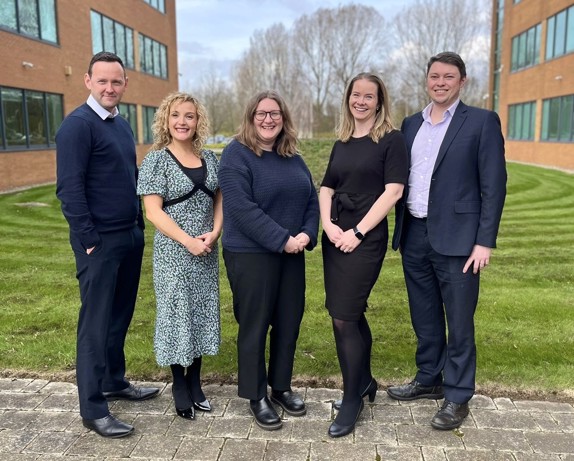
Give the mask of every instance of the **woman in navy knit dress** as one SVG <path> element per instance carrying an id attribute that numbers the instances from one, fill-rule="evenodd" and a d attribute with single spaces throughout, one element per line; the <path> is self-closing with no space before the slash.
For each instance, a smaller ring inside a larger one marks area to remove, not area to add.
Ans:
<path id="1" fill-rule="evenodd" d="M 312 250 L 317 242 L 319 211 L 317 194 L 309 171 L 297 149 L 296 132 L 288 109 L 282 98 L 274 90 L 257 94 L 247 105 L 238 134 L 222 153 L 219 172 L 219 183 L 223 198 L 223 254 L 233 298 L 234 315 L 239 325 L 237 342 L 238 354 L 238 395 L 250 400 L 250 409 L 260 427 L 267 430 L 279 429 L 282 424 L 281 419 L 270 402 L 267 393 L 267 384 L 271 387 L 271 400 L 281 406 L 285 412 L 293 416 L 303 415 L 306 411 L 305 404 L 299 396 L 290 389 L 296 345 L 305 304 L 305 264 L 304 249 Z M 265 357 L 267 335 L 269 330 L 269 364 L 267 369 Z"/>
<path id="2" fill-rule="evenodd" d="M 351 433 L 364 406 L 362 398 L 367 395 L 373 402 L 378 386 L 371 374 L 370 361 L 372 341 L 371 332 L 365 316 L 368 298 L 381 270 L 388 243 L 387 215 L 401 196 L 408 176 L 408 161 L 403 135 L 393 128 L 389 112 L 390 106 L 385 86 L 377 75 L 362 72 L 353 78 L 347 88 L 343 100 L 337 141 L 333 147 L 325 175 L 321 185 L 319 200 L 323 227 L 322 246 L 326 299 L 326 306 L 332 319 L 336 347 L 343 378 L 344 398 L 334 406 L 341 409 L 327 432 L 332 437 L 340 437 Z"/>

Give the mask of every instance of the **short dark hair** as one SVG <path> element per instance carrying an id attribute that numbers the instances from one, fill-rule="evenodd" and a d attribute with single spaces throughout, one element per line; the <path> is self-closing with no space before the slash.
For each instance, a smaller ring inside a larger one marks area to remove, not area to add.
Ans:
<path id="1" fill-rule="evenodd" d="M 465 64 L 461 57 L 457 53 L 446 51 L 447 52 L 442 52 L 430 58 L 427 64 L 427 77 L 430 70 L 430 67 L 436 62 L 448 64 L 456 66 L 459 70 L 462 79 L 466 78 L 466 69 Z"/>
<path id="2" fill-rule="evenodd" d="M 101 51 L 93 56 L 89 64 L 88 70 L 88 74 L 91 78 L 93 65 L 97 62 L 118 62 L 121 66 L 125 73 L 125 68 L 123 62 L 120 57 L 115 54 L 111 52 Z"/>

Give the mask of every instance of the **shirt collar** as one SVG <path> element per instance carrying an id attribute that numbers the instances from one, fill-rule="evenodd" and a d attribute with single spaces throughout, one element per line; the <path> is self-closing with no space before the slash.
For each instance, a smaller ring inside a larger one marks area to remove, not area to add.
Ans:
<path id="1" fill-rule="evenodd" d="M 113 108 L 112 112 L 109 111 L 102 107 L 91 94 L 88 98 L 87 103 L 97 114 L 103 121 L 108 118 L 112 118 L 116 117 L 119 113 L 117 106 Z"/>
<path id="2" fill-rule="evenodd" d="M 422 112 L 423 120 L 428 121 L 430 120 L 430 114 L 434 103 L 432 102 L 426 106 L 423 110 Z M 445 116 L 447 112 L 451 118 L 454 114 L 459 103 L 460 103 L 460 99 L 459 97 L 445 112 Z"/>

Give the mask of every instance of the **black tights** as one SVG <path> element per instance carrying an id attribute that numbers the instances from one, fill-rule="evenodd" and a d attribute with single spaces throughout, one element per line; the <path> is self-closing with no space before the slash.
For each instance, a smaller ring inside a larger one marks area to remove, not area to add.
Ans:
<path id="1" fill-rule="evenodd" d="M 372 343 L 372 335 L 364 313 L 358 321 L 347 321 L 333 318 L 332 321 L 338 358 L 343 378 L 343 404 L 335 420 L 338 424 L 346 425 L 354 424 L 362 398 L 361 394 L 369 384 L 372 378 L 371 373 L 370 362 Z"/>
<path id="2" fill-rule="evenodd" d="M 200 376 L 202 360 L 202 356 L 195 358 L 190 366 L 186 367 L 176 364 L 170 365 L 173 378 L 173 394 L 175 402 L 177 408 L 184 409 L 191 407 L 193 401 L 200 403 L 204 401 L 206 398 L 201 388 Z"/>

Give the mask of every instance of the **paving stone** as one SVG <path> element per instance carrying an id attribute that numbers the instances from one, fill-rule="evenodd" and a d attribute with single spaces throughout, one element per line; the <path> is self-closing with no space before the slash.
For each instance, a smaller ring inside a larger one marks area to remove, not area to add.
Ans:
<path id="1" fill-rule="evenodd" d="M 42 379 L 35 379 L 31 381 L 23 388 L 24 393 L 25 392 L 41 392 L 44 387 L 50 383 L 50 381 Z"/>
<path id="2" fill-rule="evenodd" d="M 135 434 L 126 437 L 115 439 L 104 438 L 91 431 L 81 435 L 72 445 L 67 451 L 66 455 L 91 456 L 100 459 L 105 457 L 114 458 L 127 458 L 139 441 L 140 437 Z"/>
<path id="3" fill-rule="evenodd" d="M 81 434 L 68 432 L 42 432 L 22 451 L 29 453 L 45 454 L 62 454 L 67 450 L 69 446 L 79 438 Z"/>
<path id="4" fill-rule="evenodd" d="M 493 410 L 497 408 L 493 400 L 489 397 L 479 394 L 475 394 L 469 402 L 469 407 L 472 409 L 476 408 L 487 409 L 491 409 Z"/>
<path id="5" fill-rule="evenodd" d="M 310 443 L 300 443 L 280 441 L 269 441 L 264 457 L 264 461 L 306 461 L 309 459 L 310 447 Z"/>
<path id="6" fill-rule="evenodd" d="M 424 461 L 446 461 L 447 459 L 445 451 L 443 449 L 431 447 L 422 447 L 422 452 Z"/>
<path id="7" fill-rule="evenodd" d="M 8 458 L 8 456 L 4 457 L 2 453 L 0 453 L 0 460 L 13 461 L 35 461 L 39 459 L 43 461 L 49 457 L 40 457 L 39 458 L 37 454 L 27 454 L 11 453 Z M 59 461 L 63 461 L 61 457 L 60 456 Z M 76 459 L 73 460 L 76 461 Z"/>
<path id="8" fill-rule="evenodd" d="M 574 432 L 574 414 L 560 413 L 554 413 L 552 416 L 553 419 L 557 421 L 559 429 L 565 432 Z"/>
<path id="9" fill-rule="evenodd" d="M 470 450 L 464 450 L 456 449 L 452 450 L 448 449 L 446 450 L 448 461 L 516 461 L 511 452 L 488 451 Z"/>
<path id="10" fill-rule="evenodd" d="M 228 404 L 230 399 L 224 398 L 215 397 L 213 398 L 208 398 L 212 409 L 210 412 L 199 411 L 197 409 L 195 413 L 197 418 L 206 417 L 220 417 L 224 415 Z M 174 415 L 176 410 L 173 410 Z"/>
<path id="11" fill-rule="evenodd" d="M 50 395 L 42 394 L 46 398 L 38 405 L 37 409 L 45 411 L 61 411 L 65 412 L 74 411 L 79 411 L 79 401 L 77 395 L 67 394 L 48 394 Z"/>
<path id="12" fill-rule="evenodd" d="M 377 453 L 381 461 L 423 461 L 423 457 L 419 448 L 407 447 L 392 447 L 377 445 Z"/>
<path id="13" fill-rule="evenodd" d="M 249 439 L 264 440 L 284 441 L 288 441 L 291 437 L 292 430 L 293 426 L 293 421 L 283 421 L 283 426 L 279 430 L 269 431 L 265 430 L 261 428 L 253 421 L 248 437 Z"/>
<path id="14" fill-rule="evenodd" d="M 220 438 L 209 439 L 205 438 L 185 437 L 180 445 L 174 458 L 175 460 L 198 461 L 214 461 L 219 459 L 219 456 L 225 440 Z M 235 460 L 240 461 L 240 457 Z"/>
<path id="15" fill-rule="evenodd" d="M 41 455 L 35 459 L 38 461 L 95 461 L 95 458 L 91 457 L 77 456 L 64 456 L 64 457 L 57 455 Z M 114 458 L 109 458 L 104 458 L 109 461 L 113 461 Z M 17 461 L 20 458 L 16 458 Z M 115 458 L 119 460 L 121 458 Z M 38 456 L 37 454 L 33 456 Z"/>
<path id="16" fill-rule="evenodd" d="M 75 394 L 77 399 L 77 387 L 74 383 L 58 382 L 47 382 L 42 387 L 39 392 L 42 393 L 68 394 Z M 33 382 L 23 390 L 28 391 L 30 387 L 35 383 Z"/>
<path id="17" fill-rule="evenodd" d="M 0 409 L 7 410 L 33 410 L 47 398 L 47 395 L 20 393 L 0 393 Z"/>
<path id="18" fill-rule="evenodd" d="M 232 398 L 238 398 L 237 390 L 237 386 L 227 385 L 223 385 L 211 384 L 209 385 L 203 386 L 203 390 L 206 396 L 210 397 L 225 398 L 231 399 Z"/>
<path id="19" fill-rule="evenodd" d="M 181 437 L 172 437 L 156 435 L 143 435 L 138 442 L 134 449 L 130 454 L 130 458 L 152 458 L 173 459 L 173 458 L 178 450 L 183 438 Z"/>
<path id="20" fill-rule="evenodd" d="M 326 441 L 331 438 L 327 434 L 328 427 L 330 426 L 330 421 L 310 421 L 302 419 L 293 422 L 293 426 L 291 436 L 291 440 L 296 441 L 312 442 L 315 441 Z M 350 437 L 344 437 L 338 440 L 346 440 Z"/>
<path id="21" fill-rule="evenodd" d="M 342 391 L 337 389 L 316 388 L 316 389 L 309 388 L 307 392 L 307 400 L 310 400 L 327 403 L 326 402 L 332 403 L 334 401 L 342 398 Z"/>
<path id="22" fill-rule="evenodd" d="M 22 451 L 34 438 L 38 436 L 38 432 L 11 430 L 4 430 L 0 432 L 0 460 L 3 453 L 18 453 Z"/>
<path id="23" fill-rule="evenodd" d="M 467 449 L 493 450 L 508 451 L 521 451 L 526 452 L 531 449 L 522 431 L 512 430 L 486 429 L 474 429 L 470 428 L 463 431 L 464 435 L 462 437 L 464 444 Z"/>
<path id="24" fill-rule="evenodd" d="M 241 460 L 258 461 L 263 460 L 266 446 L 266 442 L 257 440 L 243 440 L 227 439 L 223 447 L 218 461 L 237 461 Z"/>
<path id="25" fill-rule="evenodd" d="M 372 422 L 368 422 L 356 427 L 355 434 L 355 441 L 365 443 L 370 442 L 370 443 L 394 446 L 398 445 L 395 426 L 391 424 L 383 424 Z"/>
<path id="26" fill-rule="evenodd" d="M 411 407 L 383 405 L 376 405 L 373 409 L 373 417 L 375 421 L 385 424 L 393 423 L 398 424 L 413 424 L 414 420 L 411 410 Z"/>
<path id="27" fill-rule="evenodd" d="M 372 444 L 365 444 L 361 443 L 351 444 L 341 444 L 335 443 L 325 444 L 314 442 L 316 443 L 311 443 L 310 454 L 310 461 L 338 461 L 342 460 L 349 461 L 376 461 L 377 454 L 376 447 Z"/>
<path id="28" fill-rule="evenodd" d="M 574 413 L 574 408 L 571 404 L 558 402 L 532 401 L 514 401 L 516 408 L 520 411 L 527 411 L 532 412 L 537 411 L 559 413 Z"/>
<path id="29" fill-rule="evenodd" d="M 253 417 L 252 413 L 250 412 L 249 401 L 245 399 L 232 398 L 234 399 L 230 399 L 225 410 L 224 417 Z"/>
<path id="30" fill-rule="evenodd" d="M 560 461 L 560 457 L 557 455 L 542 454 L 532 453 L 527 453 L 517 452 L 513 453 L 516 461 Z M 567 458 L 561 458 L 564 460 Z"/>
<path id="31" fill-rule="evenodd" d="M 303 417 L 307 419 L 320 420 L 330 420 L 332 416 L 332 402 L 323 402 L 307 401 L 306 404 L 307 413 Z M 284 417 L 290 419 L 298 418 L 291 416 L 284 412 Z"/>
<path id="32" fill-rule="evenodd" d="M 199 418 L 195 420 L 189 420 L 179 417 L 175 417 L 166 434 L 169 436 L 183 436 L 202 437 L 206 437 L 211 426 L 215 418 Z"/>
<path id="33" fill-rule="evenodd" d="M 139 414 L 132 423 L 140 435 L 162 435 L 166 436 L 174 420 L 175 416 L 163 415 L 157 415 Z"/>
<path id="34" fill-rule="evenodd" d="M 28 426 L 31 422 L 35 420 L 37 416 L 37 412 L 31 411 L 11 410 L 1 412 L 0 417 L 0 429 L 6 429 L 19 430 L 24 428 Z"/>
<path id="35" fill-rule="evenodd" d="M 517 411 L 517 409 L 513 401 L 509 398 L 495 398 L 493 400 L 496 406 L 499 410 L 512 411 Z"/>
<path id="36" fill-rule="evenodd" d="M 534 431 L 539 429 L 539 427 L 529 413 L 525 412 L 504 412 L 497 410 L 477 410 L 472 410 L 472 416 L 475 421 L 478 428 L 483 428 L 527 430 Z"/>
<path id="37" fill-rule="evenodd" d="M 121 412 L 130 413 L 162 414 L 175 414 L 175 409 L 173 405 L 173 400 L 171 396 L 163 395 L 144 401 L 133 401 L 121 400 L 110 402 L 110 410 L 115 413 Z"/>
<path id="38" fill-rule="evenodd" d="M 30 379 L 3 378 L 0 381 L 0 392 L 8 391 L 11 392 L 15 392 L 22 391 L 26 386 L 33 381 Z"/>
<path id="39" fill-rule="evenodd" d="M 445 447 L 462 448 L 462 442 L 461 438 L 455 435 L 454 431 L 439 431 L 434 429 L 430 426 L 422 426 L 416 425 L 412 426 L 400 425 L 397 428 L 398 439 L 399 445 L 414 446 Z"/>
<path id="40" fill-rule="evenodd" d="M 31 421 L 27 428 L 28 430 L 41 431 L 49 431 L 58 432 L 67 430 L 77 418 L 77 414 L 70 412 L 46 412 L 34 412 L 36 417 L 33 421 Z"/>
<path id="41" fill-rule="evenodd" d="M 252 422 L 254 425 L 253 418 L 236 418 L 232 419 L 218 418 L 213 421 L 207 436 L 214 437 L 237 438 L 246 439 L 248 436 Z"/>
<path id="42" fill-rule="evenodd" d="M 561 432 L 563 429 L 550 413 L 540 412 L 534 412 L 529 415 L 542 431 L 557 432 Z M 570 415 L 561 413 L 560 415 L 565 415 L 570 416 Z"/>
<path id="43" fill-rule="evenodd" d="M 525 433 L 526 438 L 535 452 L 544 453 L 574 454 L 574 438 L 571 433 L 546 433 L 540 432 L 538 433 L 530 432 Z"/>

